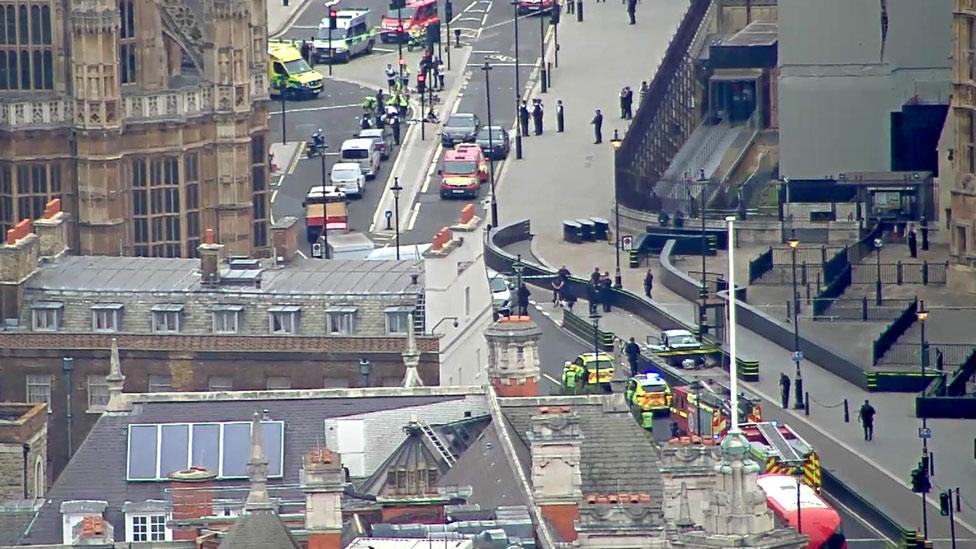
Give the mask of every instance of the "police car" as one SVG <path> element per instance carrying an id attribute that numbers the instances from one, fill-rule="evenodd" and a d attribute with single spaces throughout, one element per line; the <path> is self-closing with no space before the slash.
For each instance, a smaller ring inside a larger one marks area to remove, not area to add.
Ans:
<path id="1" fill-rule="evenodd" d="M 649 372 L 629 378 L 624 397 L 631 406 L 634 413 L 639 417 L 641 425 L 646 428 L 651 428 L 654 416 L 669 415 L 672 401 L 672 395 L 670 387 L 660 374 L 656 372 Z"/>
<path id="2" fill-rule="evenodd" d="M 608 386 L 613 376 L 614 368 L 614 362 L 612 354 L 601 352 L 595 355 L 591 352 L 578 355 L 572 362 L 565 362 L 562 377 L 562 386 L 568 390 L 581 389 L 585 386 Z M 586 372 L 585 380 L 583 376 Z"/>

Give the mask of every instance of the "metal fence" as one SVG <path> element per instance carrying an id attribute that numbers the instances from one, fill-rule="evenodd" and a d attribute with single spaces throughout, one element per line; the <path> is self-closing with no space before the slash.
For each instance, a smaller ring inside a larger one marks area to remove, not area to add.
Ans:
<path id="1" fill-rule="evenodd" d="M 773 267 L 773 260 L 774 256 L 773 249 L 769 248 L 766 252 L 764 252 L 757 257 L 749 261 L 749 284 L 752 284 L 771 271 Z"/>
<path id="2" fill-rule="evenodd" d="M 846 248 L 842 246 L 830 246 L 826 245 L 816 246 L 801 246 L 796 249 L 797 263 L 799 264 L 804 262 L 812 264 L 814 263 L 818 264 L 823 263 L 840 251 Z M 779 265 L 790 265 L 792 262 L 792 249 L 789 247 L 772 247 L 773 259 L 773 263 Z"/>
<path id="3" fill-rule="evenodd" d="M 880 335 L 874 341 L 872 345 L 872 365 L 877 365 L 883 356 L 895 345 L 897 340 L 907 331 L 916 320 L 916 313 L 918 309 L 918 302 L 914 299 L 896 319 L 892 321 Z"/>
<path id="4" fill-rule="evenodd" d="M 853 322 L 866 321 L 892 321 L 899 317 L 907 306 L 913 300 L 887 300 L 883 306 L 876 306 L 873 300 L 864 297 L 860 299 L 837 299 L 829 298 L 799 299 L 799 305 L 798 318 L 802 320 L 821 322 L 828 322 L 849 321 Z M 755 308 L 763 311 L 774 318 L 792 322 L 792 303 L 787 300 L 779 304 L 751 305 Z"/>
<path id="5" fill-rule="evenodd" d="M 769 269 L 762 274 L 760 278 L 749 281 L 753 285 L 791 285 L 793 276 L 792 265 L 780 265 L 772 264 Z M 796 275 L 797 285 L 804 286 L 810 285 L 816 288 L 818 294 L 823 284 L 823 275 L 820 263 L 808 264 L 810 263 L 799 263 L 796 268 Z M 750 279 L 752 279 L 752 268 L 750 264 Z"/>
<path id="6" fill-rule="evenodd" d="M 935 369 L 939 367 L 940 353 L 943 368 L 955 367 L 964 363 L 976 349 L 976 344 L 927 342 L 928 354 L 927 367 Z M 921 342 L 913 343 L 896 343 L 889 348 L 880 361 L 885 364 L 896 365 L 916 365 L 921 367 Z"/>
<path id="7" fill-rule="evenodd" d="M 931 263 L 924 261 L 920 263 L 899 262 L 895 263 L 886 263 L 876 264 L 864 263 L 855 266 L 852 278 L 852 284 L 875 284 L 880 278 L 881 284 L 897 284 L 945 285 L 948 262 L 935 262 Z"/>

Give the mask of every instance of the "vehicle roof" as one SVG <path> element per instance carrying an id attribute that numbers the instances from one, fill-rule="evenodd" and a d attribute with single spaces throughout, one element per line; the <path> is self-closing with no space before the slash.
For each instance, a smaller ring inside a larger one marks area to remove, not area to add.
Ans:
<path id="1" fill-rule="evenodd" d="M 359 163 L 353 162 L 341 162 L 333 164 L 332 170 L 340 169 L 338 170 L 352 170 L 361 171 L 361 167 Z"/>
<path id="2" fill-rule="evenodd" d="M 449 115 L 448 120 L 457 118 L 460 119 L 469 119 L 473 120 L 477 116 L 473 113 L 456 113 Z"/>
<path id="3" fill-rule="evenodd" d="M 444 156 L 444 161 L 467 160 L 476 160 L 480 154 L 480 148 L 475 146 L 473 147 L 467 147 L 459 149 L 453 149 L 446 152 Z"/>
<path id="4" fill-rule="evenodd" d="M 678 335 L 695 337 L 689 330 L 681 329 L 673 329 L 671 330 L 665 330 L 663 333 L 670 337 L 673 336 L 678 336 Z"/>
<path id="5" fill-rule="evenodd" d="M 636 381 L 646 383 L 667 383 L 660 374 L 656 372 L 647 372 L 645 373 L 639 374 L 633 377 Z"/>
<path id="6" fill-rule="evenodd" d="M 269 43 L 268 50 L 269 55 L 273 56 L 282 62 L 286 62 L 301 58 L 301 53 L 293 44 L 278 42 L 276 43 Z"/>
<path id="7" fill-rule="evenodd" d="M 310 188 L 306 196 L 308 197 L 328 195 L 344 195 L 345 193 L 337 186 L 328 185 L 330 186 L 314 186 Z"/>
<path id="8" fill-rule="evenodd" d="M 407 6 L 412 7 L 421 6 L 429 4 L 434 4 L 438 0 L 408 0 L 406 4 Z"/>
<path id="9" fill-rule="evenodd" d="M 577 358 L 582 358 L 585 362 L 595 360 L 593 352 L 579 354 Z M 613 357 L 608 353 L 600 352 L 596 360 L 607 361 L 612 361 Z"/>
<path id="10" fill-rule="evenodd" d="M 344 141 L 341 146 L 341 150 L 351 149 L 366 148 L 372 148 L 374 142 L 372 138 L 352 138 Z"/>
<path id="11" fill-rule="evenodd" d="M 380 137 L 384 137 L 385 133 L 385 129 L 373 128 L 368 129 L 364 129 L 359 132 L 359 137 L 364 138 Z"/>

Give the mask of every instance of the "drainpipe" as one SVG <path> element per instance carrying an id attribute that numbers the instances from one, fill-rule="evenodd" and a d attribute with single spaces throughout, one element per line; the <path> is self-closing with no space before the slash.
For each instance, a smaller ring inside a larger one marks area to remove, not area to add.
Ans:
<path id="1" fill-rule="evenodd" d="M 23 485 L 23 499 L 28 499 L 28 457 L 31 446 L 27 443 L 22 444 L 23 458 L 23 465 L 22 469 Z"/>
<path id="2" fill-rule="evenodd" d="M 63 357 L 63 370 L 65 374 L 66 384 L 66 409 L 67 441 L 67 456 L 69 461 L 73 453 L 73 442 L 72 437 L 73 423 L 72 402 L 71 398 L 73 385 L 72 380 L 72 375 L 74 367 L 74 359 L 71 357 Z"/>

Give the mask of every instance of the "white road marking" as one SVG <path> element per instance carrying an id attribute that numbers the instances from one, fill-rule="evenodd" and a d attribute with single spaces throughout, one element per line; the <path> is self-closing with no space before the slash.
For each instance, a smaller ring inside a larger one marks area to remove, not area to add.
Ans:
<path id="1" fill-rule="evenodd" d="M 276 190 L 273 191 L 273 192 L 270 199 L 271 204 L 273 204 L 275 202 L 278 192 L 277 188 Z"/>
<path id="2" fill-rule="evenodd" d="M 491 8 L 493 4 L 492 2 L 489 2 L 488 6 L 486 9 L 479 25 L 479 35 L 480 33 L 480 28 L 483 28 L 488 17 Z"/>
<path id="3" fill-rule="evenodd" d="M 411 209 L 410 216 L 406 229 L 406 231 L 412 231 L 419 216 L 420 206 L 421 208 L 421 203 L 417 202 L 413 208 Z"/>
<path id="4" fill-rule="evenodd" d="M 557 380 L 548 374 L 543 372 L 542 376 L 547 380 L 553 383 L 558 386 L 561 386 L 561 383 Z"/>
<path id="5" fill-rule="evenodd" d="M 361 103 L 354 104 L 338 105 L 332 106 L 312 107 L 292 109 L 286 109 L 286 114 L 290 113 L 305 112 L 310 112 L 343 109 L 357 107 L 362 107 Z M 280 109 L 269 112 L 269 116 L 273 116 L 280 115 L 281 113 Z"/>
<path id="6" fill-rule="evenodd" d="M 293 25 L 289 28 L 292 29 L 312 29 L 317 30 L 319 26 L 315 25 Z"/>
<path id="7" fill-rule="evenodd" d="M 307 259 L 308 259 L 308 257 L 303 251 L 299 250 L 297 252 L 302 258 Z"/>
<path id="8" fill-rule="evenodd" d="M 856 518 L 881 539 L 870 541 L 879 541 L 883 540 L 894 544 L 894 540 L 890 539 L 877 529 L 866 519 L 855 512 L 848 506 L 837 499 L 833 497 L 829 497 L 834 505 L 842 508 L 850 515 Z"/>
<path id="9" fill-rule="evenodd" d="M 429 186 L 436 168 L 437 163 L 432 161 L 428 168 L 421 190 L 421 194 L 427 194 Z M 438 144 L 438 150 L 435 152 L 434 157 L 435 159 L 440 157 L 441 151 L 444 145 Z"/>

